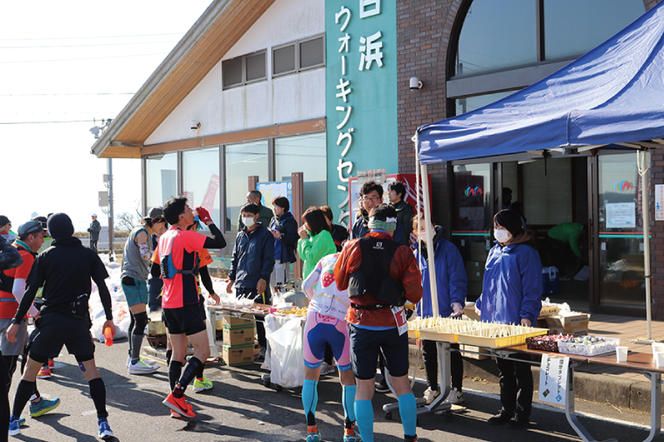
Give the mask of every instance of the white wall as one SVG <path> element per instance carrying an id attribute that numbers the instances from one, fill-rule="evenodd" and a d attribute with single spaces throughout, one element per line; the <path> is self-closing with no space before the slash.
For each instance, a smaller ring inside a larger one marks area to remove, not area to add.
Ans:
<path id="1" fill-rule="evenodd" d="M 277 0 L 223 57 L 228 59 L 267 48 L 267 80 L 222 91 L 222 76 L 221 61 L 217 64 L 148 138 L 145 144 L 153 144 L 195 137 L 197 132 L 190 129 L 191 121 L 201 121 L 201 136 L 235 131 L 316 118 L 325 117 L 325 71 L 324 67 L 271 79 L 271 47 L 308 37 L 325 33 L 324 0 Z"/>

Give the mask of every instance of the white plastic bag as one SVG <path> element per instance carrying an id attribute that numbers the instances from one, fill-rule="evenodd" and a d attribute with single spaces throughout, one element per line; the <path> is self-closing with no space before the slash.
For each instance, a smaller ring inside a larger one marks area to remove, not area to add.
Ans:
<path id="1" fill-rule="evenodd" d="M 266 337 L 270 346 L 270 358 L 269 363 L 271 371 L 271 382 L 286 388 L 293 388 L 302 386 L 304 380 L 303 337 L 302 323 L 301 318 L 286 318 L 283 320 L 275 318 L 274 315 L 266 315 Z"/>

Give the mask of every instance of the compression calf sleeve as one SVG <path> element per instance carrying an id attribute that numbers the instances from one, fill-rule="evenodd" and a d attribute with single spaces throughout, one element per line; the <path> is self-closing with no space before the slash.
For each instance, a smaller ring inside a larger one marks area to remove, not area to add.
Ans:
<path id="1" fill-rule="evenodd" d="M 171 360 L 169 366 L 169 382 L 172 391 L 174 389 L 182 373 L 183 363 L 175 360 Z"/>
<path id="2" fill-rule="evenodd" d="M 374 431 L 373 433 L 374 415 L 373 408 L 371 400 L 355 400 L 354 405 L 355 414 L 357 419 L 357 425 L 363 442 L 374 442 Z"/>
<path id="3" fill-rule="evenodd" d="M 128 352 L 130 358 L 131 358 L 132 352 L 132 342 L 131 338 L 134 330 L 135 322 L 134 314 L 130 312 L 130 322 L 128 330 L 128 345 L 129 343 Z"/>
<path id="4" fill-rule="evenodd" d="M 202 363 L 199 369 L 196 374 L 196 378 L 201 379 L 203 378 L 204 372 L 204 366 Z"/>
<path id="5" fill-rule="evenodd" d="M 308 426 L 312 426 L 316 425 L 315 414 L 317 403 L 318 396 L 317 391 L 317 386 L 318 382 L 311 380 L 304 380 L 301 394 L 303 407 Z"/>
<path id="6" fill-rule="evenodd" d="M 416 400 L 412 392 L 398 397 L 399 412 L 401 417 L 405 437 L 416 435 L 417 413 L 417 407 Z"/>
<path id="7" fill-rule="evenodd" d="M 346 420 L 353 422 L 356 420 L 354 406 L 356 390 L 356 385 L 350 385 L 346 386 L 343 386 L 342 398 L 342 402 Z"/>
<path id="8" fill-rule="evenodd" d="M 199 359 L 195 357 L 191 357 L 185 367 L 183 373 L 178 382 L 173 392 L 175 397 L 180 397 L 183 395 L 185 390 L 188 385 L 194 378 L 199 369 L 204 365 Z"/>
<path id="9" fill-rule="evenodd" d="M 142 312 L 137 314 L 133 315 L 135 322 L 134 327 L 132 333 L 130 337 L 131 341 L 131 355 L 132 363 L 140 359 L 140 351 L 144 335 L 144 331 L 148 321 L 147 312 Z"/>
<path id="10" fill-rule="evenodd" d="M 166 359 L 167 365 L 171 366 L 170 365 L 170 364 L 172 356 L 172 351 L 173 350 L 170 349 L 166 350 Z"/>
<path id="11" fill-rule="evenodd" d="M 24 380 L 21 380 L 18 385 L 15 395 L 12 412 L 13 416 L 19 418 L 25 406 L 33 394 L 35 390 L 36 382 L 32 382 Z"/>
<path id="12" fill-rule="evenodd" d="M 97 413 L 97 418 L 108 418 L 108 413 L 106 409 L 106 391 L 104 381 L 100 378 L 96 378 L 89 381 L 90 394 L 95 406 Z"/>

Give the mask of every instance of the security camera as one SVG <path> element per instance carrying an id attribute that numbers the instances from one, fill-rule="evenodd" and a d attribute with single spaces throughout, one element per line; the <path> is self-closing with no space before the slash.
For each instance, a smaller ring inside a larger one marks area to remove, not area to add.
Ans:
<path id="1" fill-rule="evenodd" d="M 191 121 L 190 129 L 193 130 L 199 130 L 201 127 L 201 123 L 198 121 Z"/>
<path id="2" fill-rule="evenodd" d="M 423 87 L 423 83 L 416 77 L 410 77 L 409 82 L 409 88 L 414 90 L 415 89 L 420 89 Z"/>

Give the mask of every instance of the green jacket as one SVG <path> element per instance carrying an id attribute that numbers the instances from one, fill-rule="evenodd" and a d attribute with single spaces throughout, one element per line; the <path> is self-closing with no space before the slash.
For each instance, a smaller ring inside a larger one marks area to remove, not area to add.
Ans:
<path id="1" fill-rule="evenodd" d="M 306 279 L 314 269 L 320 259 L 327 255 L 336 253 L 337 249 L 333 239 L 329 231 L 323 230 L 314 236 L 306 239 L 300 238 L 297 245 L 298 256 L 303 260 L 303 279 Z"/>
<path id="2" fill-rule="evenodd" d="M 553 239 L 569 244 L 570 247 L 575 256 L 581 258 L 582 254 L 579 245 L 580 240 L 583 233 L 584 226 L 579 223 L 562 223 L 555 226 L 548 231 L 548 236 Z"/>
<path id="3" fill-rule="evenodd" d="M 257 222 L 261 224 L 266 228 L 269 228 L 271 220 L 274 216 L 273 211 L 265 206 L 261 205 L 259 215 Z M 238 218 L 238 230 L 241 231 L 244 227 L 241 217 L 241 212 Z"/>

